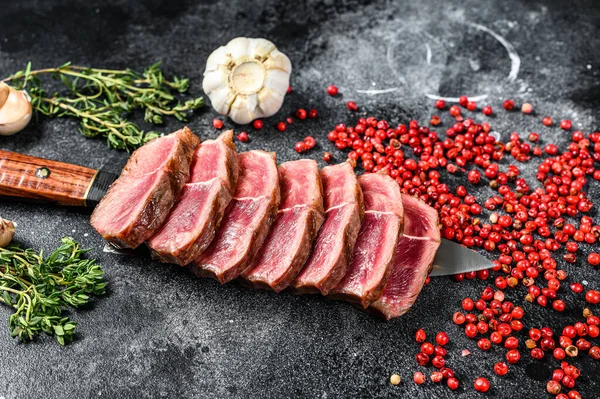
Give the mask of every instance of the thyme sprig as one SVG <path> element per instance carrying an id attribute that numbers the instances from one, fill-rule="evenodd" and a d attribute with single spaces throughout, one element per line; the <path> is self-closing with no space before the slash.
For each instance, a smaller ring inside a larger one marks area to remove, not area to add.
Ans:
<path id="1" fill-rule="evenodd" d="M 186 93 L 189 87 L 189 80 L 175 77 L 171 81 L 165 78 L 158 62 L 141 73 L 129 69 L 119 70 L 90 68 L 72 65 L 67 63 L 55 68 L 33 70 L 30 62 L 26 68 L 3 80 L 12 84 L 17 90 L 26 89 L 31 99 L 33 110 L 50 117 L 74 117 L 80 120 L 80 132 L 87 137 L 105 137 L 110 147 L 130 151 L 161 135 L 153 131 L 146 132 L 127 118 L 136 110 L 143 110 L 145 122 L 161 125 L 166 117 L 173 117 L 184 122 L 189 112 L 204 106 L 203 97 L 194 98 L 181 102 L 176 95 Z M 45 74 L 61 81 L 67 89 L 50 95 L 44 87 L 42 78 Z"/>
<path id="2" fill-rule="evenodd" d="M 61 239 L 62 244 L 47 257 L 44 257 L 43 252 L 37 253 L 32 248 L 24 249 L 16 245 L 0 249 L 0 302 L 12 307 L 16 310 L 9 318 L 9 329 L 12 337 L 17 337 L 22 341 L 29 341 L 42 332 L 55 336 L 56 340 L 62 345 L 72 341 L 76 322 L 63 315 L 64 308 L 71 306 L 77 308 L 90 302 L 90 295 L 101 295 L 105 293 L 106 284 L 102 267 L 83 255 L 88 251 L 80 249 L 80 244 L 68 237 Z"/>

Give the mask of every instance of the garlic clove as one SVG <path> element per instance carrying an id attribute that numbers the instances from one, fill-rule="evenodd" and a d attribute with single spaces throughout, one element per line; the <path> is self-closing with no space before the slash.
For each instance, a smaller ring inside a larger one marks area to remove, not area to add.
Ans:
<path id="1" fill-rule="evenodd" d="M 4 248 L 10 244 L 14 236 L 15 230 L 15 225 L 11 221 L 0 218 L 0 248 Z"/>
<path id="2" fill-rule="evenodd" d="M 265 60 L 264 64 L 267 69 L 278 69 L 284 71 L 288 74 L 291 74 L 292 67 L 289 58 L 284 54 L 279 51 L 280 50 L 275 49 L 275 50 L 271 52 L 269 57 Z"/>
<path id="3" fill-rule="evenodd" d="M 260 38 L 258 39 L 253 39 L 250 44 L 249 53 L 251 57 L 256 59 L 263 60 L 272 54 L 272 52 L 277 50 L 274 44 L 268 40 Z"/>
<path id="4" fill-rule="evenodd" d="M 269 117 L 275 114 L 279 110 L 280 105 L 283 101 L 283 96 L 280 94 L 267 87 L 265 87 L 257 94 L 259 106 L 263 117 Z"/>
<path id="5" fill-rule="evenodd" d="M 231 61 L 231 57 L 227 49 L 223 46 L 216 49 L 208 58 L 206 67 L 205 76 L 207 71 L 213 71 L 221 66 L 226 67 Z"/>
<path id="6" fill-rule="evenodd" d="M 205 72 L 203 82 L 203 89 L 207 94 L 224 87 L 228 87 L 228 74 L 220 68 L 209 72 Z"/>
<path id="7" fill-rule="evenodd" d="M 250 39 L 243 37 L 239 37 L 234 39 L 233 39 L 225 46 L 230 56 L 234 61 L 239 59 L 248 57 L 249 53 L 250 45 Z"/>
<path id="8" fill-rule="evenodd" d="M 277 93 L 283 95 L 286 93 L 289 86 L 289 74 L 281 70 L 276 69 L 267 70 L 264 86 L 270 88 Z"/>
<path id="9" fill-rule="evenodd" d="M 258 107 L 258 100 L 256 94 L 246 96 L 237 96 L 235 101 L 233 103 L 229 112 L 229 116 L 239 124 L 245 124 L 249 123 L 256 118 L 262 116 Z"/>
<path id="10" fill-rule="evenodd" d="M 0 82 L 0 108 L 4 105 L 10 93 L 10 89 L 8 85 L 3 82 Z"/>
<path id="11" fill-rule="evenodd" d="M 6 96 L 6 89 L 0 89 L 4 94 L 0 94 L 0 96 L 5 97 L 4 103 L 0 105 L 0 135 L 11 135 L 17 133 L 27 126 L 31 119 L 32 115 L 32 108 L 29 96 L 25 91 L 18 91 L 11 87 L 7 86 L 9 90 L 8 96 Z M 6 86 L 3 82 L 2 85 Z"/>
<path id="12" fill-rule="evenodd" d="M 225 115 L 229 112 L 231 105 L 234 101 L 237 96 L 232 92 L 228 86 L 226 86 L 215 90 L 211 93 L 210 97 L 211 103 L 214 109 L 218 112 Z"/>

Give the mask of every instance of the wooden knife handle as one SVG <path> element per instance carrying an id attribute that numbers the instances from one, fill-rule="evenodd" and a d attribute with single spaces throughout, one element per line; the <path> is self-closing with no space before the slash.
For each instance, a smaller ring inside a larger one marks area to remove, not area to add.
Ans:
<path id="1" fill-rule="evenodd" d="M 109 186 L 116 178 L 113 174 L 75 165 L 68 164 L 0 150 L 0 196 L 29 200 L 55 203 L 68 206 L 81 206 L 94 207 L 107 191 Z"/>

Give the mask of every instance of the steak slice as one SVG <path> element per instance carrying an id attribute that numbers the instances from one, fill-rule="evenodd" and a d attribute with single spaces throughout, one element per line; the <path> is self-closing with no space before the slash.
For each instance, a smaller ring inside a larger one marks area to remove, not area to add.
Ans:
<path id="1" fill-rule="evenodd" d="M 402 315 L 407 312 L 416 300 L 431 269 L 436 252 L 440 244 L 440 231 L 438 225 L 438 215 L 436 210 L 416 198 L 403 194 L 402 199 L 405 215 L 404 235 L 400 238 L 396 251 L 396 258 L 391 274 L 380 298 L 372 304 L 369 310 L 383 317 L 388 320 Z"/>
<path id="2" fill-rule="evenodd" d="M 135 248 L 152 236 L 162 225 L 172 207 L 184 184 L 188 181 L 190 166 L 194 150 L 201 141 L 186 127 L 169 135 L 154 139 L 133 152 L 119 178 L 112 184 L 107 193 L 97 206 L 91 217 L 91 224 L 106 240 L 120 247 Z"/>
<path id="3" fill-rule="evenodd" d="M 380 297 L 391 271 L 399 236 L 402 234 L 403 210 L 400 191 L 397 183 L 387 175 L 370 173 L 360 176 L 358 180 L 363 193 L 365 206 L 365 215 L 354 250 L 353 257 L 346 274 L 341 281 L 329 294 L 334 298 L 343 299 L 365 308 Z"/>
<path id="4" fill-rule="evenodd" d="M 237 278 L 250 264 L 263 244 L 268 234 L 278 208 L 280 199 L 279 181 L 275 154 L 262 151 L 249 151 L 239 155 L 238 160 L 240 168 L 238 182 L 235 194 L 226 211 L 215 237 L 207 249 L 192 263 L 191 268 L 194 273 L 203 277 L 213 277 L 223 284 Z"/>
<path id="5" fill-rule="evenodd" d="M 312 244 L 324 220 L 322 186 L 317 163 L 313 160 L 304 159 L 281 164 L 278 168 L 281 191 L 281 204 L 272 229 L 253 263 L 242 275 L 252 285 L 258 288 L 270 288 L 279 293 L 290 284 L 309 257 Z"/>
<path id="6" fill-rule="evenodd" d="M 192 163 L 190 180 L 183 188 L 179 198 L 161 229 L 148 242 L 154 257 L 164 262 L 175 263 L 184 266 L 191 262 L 201 254 L 208 246 L 214 237 L 217 229 L 221 222 L 225 210 L 232 198 L 238 175 L 238 165 L 236 149 L 233 139 L 233 131 L 230 130 L 220 135 L 217 139 L 203 142 L 195 151 Z"/>
<path id="7" fill-rule="evenodd" d="M 296 293 L 321 293 L 326 296 L 331 289 L 335 287 L 346 273 L 348 263 L 350 262 L 364 213 L 362 192 L 353 168 L 348 162 L 336 165 L 325 167 L 320 172 L 325 194 L 326 219 L 319 232 L 309 259 L 305 265 L 291 285 Z"/>

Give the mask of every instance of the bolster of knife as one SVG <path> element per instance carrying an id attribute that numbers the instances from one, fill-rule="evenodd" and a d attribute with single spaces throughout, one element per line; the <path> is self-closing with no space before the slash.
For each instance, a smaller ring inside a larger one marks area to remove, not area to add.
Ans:
<path id="1" fill-rule="evenodd" d="M 48 202 L 68 206 L 77 206 L 94 207 L 107 191 L 109 186 L 117 178 L 114 174 L 84 167 L 11 152 L 0 150 L 0 196 L 14 199 L 41 202 Z"/>

